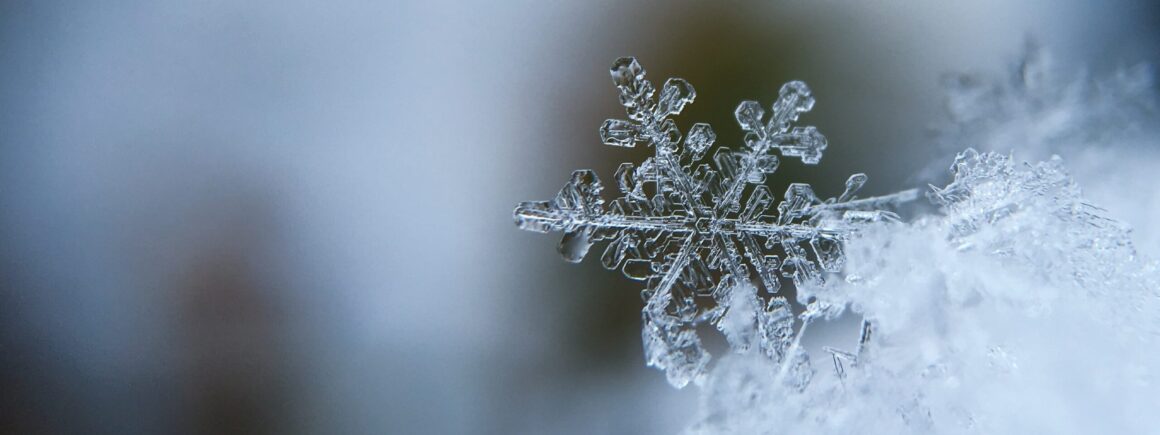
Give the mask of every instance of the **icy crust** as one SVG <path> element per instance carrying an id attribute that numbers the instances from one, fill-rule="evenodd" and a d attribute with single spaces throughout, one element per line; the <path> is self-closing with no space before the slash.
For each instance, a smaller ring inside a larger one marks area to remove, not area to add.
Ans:
<path id="1" fill-rule="evenodd" d="M 798 117 L 816 104 L 806 83 L 794 80 L 783 85 L 767 113 L 758 101 L 740 102 L 734 115 L 745 136 L 743 145 L 733 148 L 721 146 L 706 160 L 717 136 L 708 124 L 696 123 L 684 135 L 673 119 L 697 96 L 693 86 L 681 78 L 668 79 L 659 90 L 645 78 L 645 71 L 633 57 L 617 59 L 609 71 L 628 119 L 607 119 L 598 131 L 604 144 L 622 147 L 650 146 L 655 154 L 639 164 L 622 163 L 615 173 L 615 199 L 607 203 L 603 197 L 604 186 L 593 170 L 577 170 L 553 200 L 521 202 L 512 215 L 520 229 L 542 232 L 564 232 L 558 249 L 566 261 L 580 262 L 597 243 L 607 243 L 599 259 L 606 268 L 620 271 L 628 278 L 645 282 L 642 337 L 647 364 L 664 370 L 670 383 L 679 388 L 703 378 L 710 358 L 694 328 L 707 323 L 723 329 L 733 352 L 756 350 L 800 386 L 808 384 L 808 359 L 798 346 L 790 302 L 778 294 L 784 278 L 799 288 L 822 286 L 844 266 L 843 244 L 867 223 L 897 219 L 887 208 L 916 197 L 916 190 L 881 197 L 859 198 L 855 195 L 868 179 L 864 174 L 851 175 L 841 195 L 823 200 L 808 184 L 791 183 L 779 201 L 764 181 L 781 165 L 781 157 L 798 158 L 804 165 L 818 164 L 829 143 L 814 126 L 795 126 Z M 813 304 L 807 311 L 804 323 L 832 308 Z"/>
<path id="2" fill-rule="evenodd" d="M 943 212 L 912 224 L 885 224 L 866 229 L 846 243 L 846 279 L 804 296 L 847 306 L 864 316 L 872 336 L 847 355 L 834 353 L 835 370 L 818 370 L 807 387 L 789 386 L 777 379 L 778 367 L 744 354 L 726 358 L 712 371 L 705 383 L 701 416 L 690 433 L 852 433 L 986 433 L 1151 433 L 1160 425 L 1155 402 L 1159 389 L 1160 352 L 1155 351 L 1160 330 L 1160 278 L 1156 264 L 1137 256 L 1125 229 L 1086 203 L 1058 157 L 1036 164 L 1016 164 L 1010 156 L 969 150 L 955 158 L 952 183 L 928 193 Z"/>

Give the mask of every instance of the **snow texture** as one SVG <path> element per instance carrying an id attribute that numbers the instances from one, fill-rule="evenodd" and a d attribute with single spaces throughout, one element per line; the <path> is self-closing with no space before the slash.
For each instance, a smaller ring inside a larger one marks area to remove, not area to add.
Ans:
<path id="1" fill-rule="evenodd" d="M 665 370 L 668 381 L 677 388 L 703 379 L 710 358 L 696 332 L 697 325 L 713 324 L 724 332 L 732 350 L 742 352 L 754 348 L 781 368 L 780 379 L 802 388 L 809 382 L 808 357 L 798 344 L 790 302 L 778 295 L 784 277 L 800 288 L 825 285 L 828 275 L 841 271 L 844 263 L 843 243 L 867 223 L 898 218 L 884 208 L 916 198 L 915 190 L 882 197 L 858 199 L 855 194 L 868 179 L 863 173 L 850 176 L 840 197 L 821 200 L 807 184 L 791 183 L 778 206 L 764 180 L 777 170 L 781 156 L 799 158 L 804 164 L 817 165 L 828 142 L 813 126 L 791 126 L 800 116 L 815 105 L 807 85 L 795 80 L 782 86 L 768 118 L 758 101 L 743 101 L 734 114 L 746 137 L 741 149 L 718 148 L 708 163 L 701 163 L 716 138 L 709 124 L 695 123 L 684 139 L 671 116 L 679 114 L 697 96 L 693 86 L 681 78 L 668 79 L 658 94 L 634 57 L 615 60 L 610 72 L 629 119 L 608 119 L 599 130 L 604 144 L 625 147 L 651 145 L 656 153 L 638 166 L 623 162 L 615 173 L 618 196 L 606 207 L 601 195 L 603 186 L 593 170 L 578 170 L 553 200 L 519 203 L 513 219 L 522 230 L 565 232 L 558 249 L 567 261 L 580 262 L 595 243 L 609 241 L 600 260 L 607 269 L 620 269 L 628 278 L 645 281 L 642 337 L 647 364 Z M 811 319 L 839 308 L 812 303 L 803 316 L 803 330 Z"/>
<path id="2" fill-rule="evenodd" d="M 944 103 L 946 118 L 937 128 L 937 140 L 944 149 L 957 152 L 968 146 L 981 151 L 1006 151 L 1017 149 L 1026 159 L 1043 160 L 1054 154 L 1070 154 L 1092 148 L 1122 147 L 1120 142 L 1153 141 L 1156 130 L 1157 103 L 1153 85 L 1154 70 L 1146 64 L 1115 68 L 1108 72 L 1097 74 L 1081 71 L 1071 72 L 1058 65 L 1049 51 L 1029 41 L 1020 60 L 1013 65 L 1004 77 L 992 77 L 982 74 L 949 74 L 941 79 L 946 96 Z"/>
<path id="3" fill-rule="evenodd" d="M 951 168 L 954 181 L 929 193 L 942 212 L 909 224 L 893 223 L 866 230 L 847 244 L 846 279 L 807 295 L 834 305 L 844 304 L 863 316 L 872 336 L 861 343 L 857 353 L 835 354 L 835 371 L 819 371 L 806 389 L 787 388 L 772 379 L 777 369 L 751 357 L 734 356 L 716 366 L 705 385 L 702 413 L 690 433 L 849 433 L 852 427 L 863 433 L 1150 433 L 1160 422 L 1154 410 L 1160 359 L 1154 350 L 1160 330 L 1157 265 L 1136 255 L 1126 230 L 1083 199 L 1058 157 L 1036 164 L 1016 164 L 1009 155 L 968 151 L 959 154 Z"/>
<path id="4" fill-rule="evenodd" d="M 1155 248 L 1158 210 L 1152 172 L 1160 158 L 1156 155 L 1157 129 L 1152 69 L 1145 65 L 1117 69 L 1106 76 L 1068 75 L 1052 64 L 1048 53 L 1032 47 L 1008 78 L 995 80 L 972 74 L 948 78 L 947 122 L 939 128 L 937 142 L 946 149 L 976 146 L 958 154 L 951 167 L 952 182 L 927 193 L 940 212 L 910 222 L 867 228 L 847 243 L 844 281 L 800 296 L 847 308 L 864 317 L 862 339 L 853 352 L 831 351 L 835 369 L 818 371 L 806 390 L 788 390 L 770 379 L 774 368 L 747 356 L 732 356 L 712 370 L 702 394 L 702 411 L 690 433 L 849 433 L 853 427 L 864 433 L 1153 433 L 1160 424 L 1155 408 L 1160 354 L 1155 351 L 1160 333 L 1160 274 L 1155 263 L 1136 247 Z M 1095 188 L 1095 196 L 1082 193 L 1076 178 Z M 1060 154 L 1080 173 L 1073 179 Z M 1029 156 L 1040 163 L 1019 163 L 1014 156 Z M 1135 222 L 1132 230 L 1112 217 Z"/>
<path id="5" fill-rule="evenodd" d="M 1029 42 L 1019 60 L 1013 63 L 1005 74 L 996 77 L 981 73 L 948 75 L 943 78 L 945 118 L 936 124 L 934 141 L 948 158 L 968 146 L 980 151 L 1015 152 L 1020 158 L 1031 161 L 1045 160 L 1057 154 L 1067 159 L 1070 172 L 1091 200 L 1108 209 L 1108 215 L 1132 226 L 1137 247 L 1154 257 L 1160 254 L 1160 227 L 1151 223 L 1160 215 L 1160 190 L 1153 187 L 1152 175 L 1160 158 L 1160 102 L 1154 85 L 1156 70 L 1147 64 L 1107 67 L 1097 72 L 1060 64 L 1048 50 Z M 940 159 L 929 166 L 925 179 L 941 179 L 946 162 Z"/>
<path id="6" fill-rule="evenodd" d="M 816 164 L 825 140 L 814 129 L 788 126 L 814 103 L 804 85 L 794 81 L 784 87 L 768 124 L 762 125 L 757 103 L 741 103 L 737 121 L 750 133 L 743 150 L 718 149 L 713 165 L 694 166 L 708 147 L 710 129 L 694 126 L 682 148 L 670 116 L 692 100 L 693 90 L 684 81 L 667 82 L 658 104 L 636 61 L 621 59 L 612 70 L 631 121 L 608 121 L 601 132 L 607 143 L 626 146 L 642 143 L 656 147 L 656 155 L 637 168 L 625 163 L 617 173 L 621 196 L 605 209 L 594 173 L 580 170 L 554 201 L 521 203 L 514 214 L 521 229 L 566 232 L 560 252 L 577 262 L 592 243 L 612 239 L 604 255 L 605 265 L 646 281 L 645 351 L 650 364 L 665 369 L 673 385 L 700 384 L 702 405 L 689 434 L 835 433 L 1153 433 L 1160 424 L 1155 398 L 1160 396 L 1160 269 L 1132 243 L 1136 233 L 1086 197 L 1058 154 L 1078 155 L 1078 166 L 1099 185 L 1095 170 L 1117 160 L 1130 169 L 1160 162 L 1145 151 L 1155 141 L 1154 92 L 1145 66 L 1106 80 L 1056 80 L 1033 51 L 1010 85 L 960 79 L 948 98 L 952 118 L 940 131 L 939 143 L 971 142 L 983 149 L 958 152 L 950 168 L 951 182 L 929 188 L 925 195 L 938 210 L 904 223 L 884 208 L 915 197 L 914 191 L 860 201 L 851 195 L 866 180 L 862 174 L 852 176 L 843 195 L 821 202 L 806 185 L 792 184 L 773 213 L 765 213 L 772 199 L 762 177 L 777 166 L 772 150 Z M 846 348 L 824 348 L 830 368 L 815 368 L 799 343 L 812 321 L 844 315 L 862 316 L 861 332 Z M 1144 192 L 1105 191 L 1101 197 L 1149 224 L 1160 216 L 1147 206 L 1155 187 L 1146 183 Z M 693 328 L 708 321 L 727 337 L 731 350 L 711 367 Z M 791 278 L 805 310 L 796 323 L 789 301 L 775 295 L 781 278 Z M 1120 158 L 1092 160 L 1088 148 L 1106 141 L 1122 141 Z M 1020 163 L 1010 149 L 1024 150 L 1039 163 Z"/>

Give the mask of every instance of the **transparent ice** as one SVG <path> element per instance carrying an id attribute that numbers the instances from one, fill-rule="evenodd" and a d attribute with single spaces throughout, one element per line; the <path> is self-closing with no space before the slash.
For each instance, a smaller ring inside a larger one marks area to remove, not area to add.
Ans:
<path id="1" fill-rule="evenodd" d="M 602 257 L 604 265 L 646 282 L 643 337 L 648 364 L 664 369 L 675 386 L 700 385 L 702 404 L 688 432 L 697 434 L 832 433 L 1154 433 L 1160 425 L 1156 404 L 1160 386 L 1160 267 L 1132 241 L 1139 235 L 1097 204 L 1108 204 L 1151 228 L 1160 216 L 1155 199 L 1156 138 L 1155 97 L 1147 67 L 1095 81 L 1058 80 L 1033 52 L 1009 84 L 960 79 L 950 92 L 950 122 L 940 130 L 939 143 L 977 144 L 982 151 L 960 151 L 950 165 L 950 182 L 934 182 L 924 194 L 936 210 L 905 223 L 888 209 L 918 196 L 917 190 L 866 200 L 853 196 L 867 179 L 860 173 L 849 178 L 844 194 L 822 201 L 805 184 L 790 184 L 777 207 L 764 178 L 778 166 L 777 156 L 799 158 L 803 164 L 817 164 L 827 142 L 814 128 L 790 125 L 814 104 L 804 83 L 786 84 L 767 121 L 759 103 L 743 102 L 734 113 L 747 138 L 739 151 L 719 146 L 710 162 L 701 164 L 716 137 L 707 124 L 694 124 L 684 140 L 672 119 L 696 95 L 689 83 L 673 78 L 657 94 L 634 59 L 619 59 L 611 71 L 630 119 L 606 121 L 600 136 L 611 146 L 652 145 L 656 154 L 638 166 L 624 163 L 616 173 L 618 197 L 606 208 L 595 173 L 579 170 L 554 200 L 519 204 L 514 216 L 521 229 L 565 232 L 559 251 L 570 261 L 580 261 L 594 243 L 609 241 Z M 849 344 L 822 348 L 828 369 L 813 368 L 801 342 L 810 323 L 846 314 L 862 320 Z M 694 328 L 707 322 L 723 332 L 731 349 L 711 366 Z M 1094 202 L 1057 154 L 1100 190 Z M 796 287 L 796 302 L 777 295 L 784 279 Z M 1039 163 L 1023 163 L 1016 158 L 1023 149 Z M 793 303 L 806 305 L 795 319 Z M 1094 154 L 1092 148 L 1120 152 Z"/>
<path id="2" fill-rule="evenodd" d="M 798 344 L 790 302 L 778 294 L 783 277 L 800 289 L 825 285 L 828 275 L 841 271 L 844 264 L 843 244 L 864 224 L 898 218 L 885 208 L 917 197 L 914 189 L 887 196 L 858 199 L 856 193 L 868 179 L 865 174 L 850 175 L 840 196 L 822 200 L 808 184 L 792 183 L 774 208 L 775 196 L 764 183 L 780 164 L 779 156 L 799 158 L 806 165 L 818 164 L 828 143 L 813 126 L 792 126 L 801 114 L 809 111 L 815 102 L 805 82 L 793 81 L 783 85 L 767 116 L 760 102 L 741 102 L 733 115 L 746 134 L 743 147 L 719 147 L 708 162 L 701 163 L 716 139 L 709 124 L 695 123 L 684 138 L 673 117 L 697 96 L 691 84 L 681 78 L 668 79 L 658 93 L 635 58 L 625 57 L 614 62 L 610 72 L 628 119 L 608 119 L 599 129 L 604 144 L 624 147 L 651 146 L 655 154 L 638 165 L 622 163 L 614 174 L 618 196 L 605 207 L 601 182 L 593 170 L 577 170 L 553 200 L 519 203 L 513 214 L 519 228 L 540 232 L 559 231 L 565 233 L 558 249 L 566 261 L 580 262 L 596 242 L 608 241 L 599 261 L 608 269 L 620 269 L 626 277 L 645 282 L 642 336 L 647 363 L 664 370 L 670 383 L 680 388 L 703 377 L 710 358 L 695 330 L 700 324 L 712 324 L 723 330 L 733 351 L 746 351 L 753 347 L 782 368 L 779 378 L 803 388 L 809 381 L 808 358 Z M 812 303 L 802 316 L 802 327 L 836 307 Z"/>

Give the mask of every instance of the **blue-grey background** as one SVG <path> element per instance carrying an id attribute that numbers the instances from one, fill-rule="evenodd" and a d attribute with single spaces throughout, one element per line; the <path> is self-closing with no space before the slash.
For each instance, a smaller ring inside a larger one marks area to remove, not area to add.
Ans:
<path id="1" fill-rule="evenodd" d="M 939 75 L 955 71 L 999 73 L 1018 60 L 1029 38 L 1051 49 L 1060 61 L 1099 71 L 1158 58 L 1158 6 L 1150 0 L 922 3 L 917 1 L 591 2 L 149 1 L 10 1 L 0 2 L 0 433 L 672 433 L 687 424 L 696 406 L 696 391 L 670 389 L 661 373 L 645 368 L 640 350 L 638 286 L 590 262 L 575 267 L 557 258 L 554 237 L 516 231 L 509 214 L 516 202 L 553 196 L 574 168 L 593 168 L 607 180 L 619 161 L 639 160 L 647 151 L 602 147 L 595 130 L 603 119 L 622 115 L 606 70 L 615 57 L 635 54 L 658 82 L 671 75 L 690 79 L 700 94 L 679 125 L 711 121 L 726 145 L 740 141 L 730 115 L 740 99 L 771 101 L 782 81 L 809 81 L 819 102 L 803 122 L 816 125 L 831 139 L 823 165 L 809 170 L 787 163 L 776 181 L 810 181 L 823 193 L 836 193 L 849 173 L 866 171 L 871 194 L 922 184 L 915 175 L 946 153 L 927 144 L 942 107 Z"/>

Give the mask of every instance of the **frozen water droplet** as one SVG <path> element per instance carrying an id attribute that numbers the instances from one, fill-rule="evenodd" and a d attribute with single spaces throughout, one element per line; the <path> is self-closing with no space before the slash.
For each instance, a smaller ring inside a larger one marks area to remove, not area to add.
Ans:
<path id="1" fill-rule="evenodd" d="M 590 238 L 589 232 L 585 229 L 578 230 L 566 233 L 558 246 L 558 250 L 567 262 L 579 263 L 586 255 L 593 242 Z"/>

